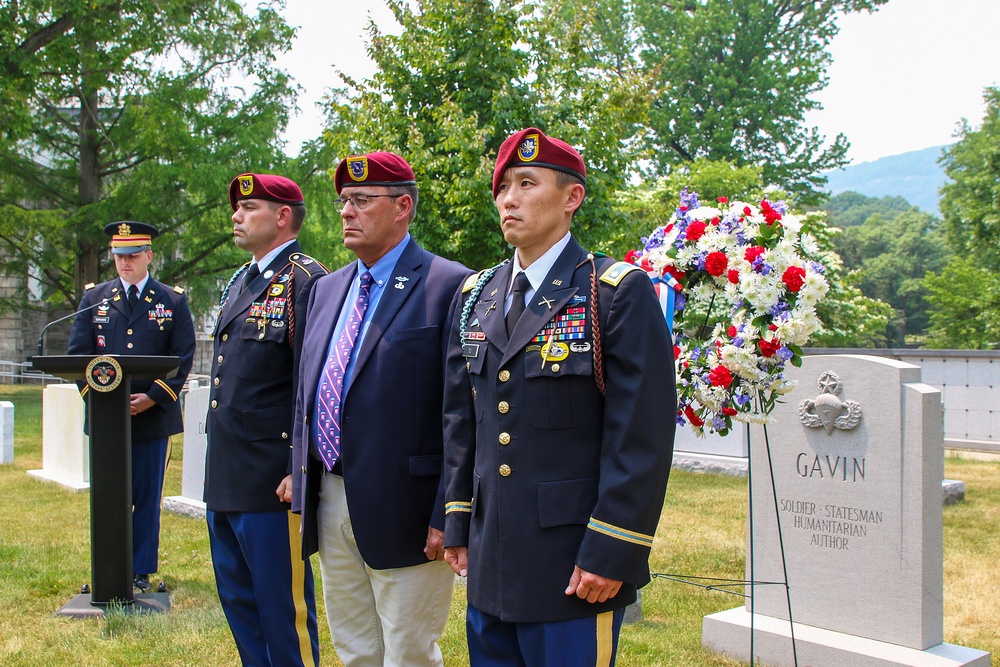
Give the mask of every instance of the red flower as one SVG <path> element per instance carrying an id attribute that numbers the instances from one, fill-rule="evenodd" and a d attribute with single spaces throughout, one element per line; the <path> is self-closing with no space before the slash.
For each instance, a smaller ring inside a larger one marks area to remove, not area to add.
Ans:
<path id="1" fill-rule="evenodd" d="M 720 364 L 712 369 L 709 374 L 709 378 L 711 385 L 725 388 L 729 387 L 733 380 L 733 377 L 730 370 Z"/>
<path id="2" fill-rule="evenodd" d="M 634 265 L 636 264 L 636 261 L 639 257 L 639 253 L 635 250 L 629 250 L 624 257 L 624 261 Z"/>
<path id="3" fill-rule="evenodd" d="M 648 257 L 643 257 L 640 263 L 640 267 L 647 272 L 651 272 L 655 270 Z"/>
<path id="4" fill-rule="evenodd" d="M 761 246 L 752 246 L 746 249 L 744 257 L 748 262 L 752 263 L 758 258 L 766 252 L 765 248 Z"/>
<path id="5" fill-rule="evenodd" d="M 738 270 L 734 269 L 730 269 L 727 274 L 727 277 L 730 283 L 735 284 L 739 284 L 739 274 Z"/>
<path id="6" fill-rule="evenodd" d="M 728 265 L 728 261 L 725 253 L 718 251 L 707 254 L 705 265 L 706 271 L 713 276 L 720 276 L 725 273 Z"/>
<path id="7" fill-rule="evenodd" d="M 762 339 L 758 341 L 758 346 L 763 357 L 773 357 L 781 345 L 780 341 L 776 338 L 772 338 L 770 341 Z"/>
<path id="8" fill-rule="evenodd" d="M 717 200 L 718 203 L 722 203 L 723 204 L 728 203 L 728 201 L 729 201 L 727 197 L 718 197 Z"/>
<path id="9" fill-rule="evenodd" d="M 711 224 L 715 226 L 719 225 L 721 221 L 719 217 L 713 217 L 711 221 Z"/>
<path id="10" fill-rule="evenodd" d="M 676 361 L 679 357 L 681 353 L 681 349 L 680 347 L 675 345 L 674 348 L 674 358 Z"/>
<path id="11" fill-rule="evenodd" d="M 798 267 L 792 266 L 784 271 L 781 279 L 787 287 L 789 291 L 796 293 L 802 288 L 805 280 L 805 269 Z"/>
<path id="12" fill-rule="evenodd" d="M 687 417 L 691 424 L 697 427 L 700 427 L 704 425 L 704 421 L 699 418 L 692 407 L 690 405 L 686 405 L 683 410 L 686 417 Z"/>
<path id="13" fill-rule="evenodd" d="M 722 415 L 731 417 L 737 415 L 737 410 L 731 407 L 724 407 L 721 411 Z"/>
<path id="14" fill-rule="evenodd" d="M 782 216 L 779 212 L 773 209 L 769 201 L 765 200 L 761 202 L 761 211 L 767 224 L 770 226 L 775 222 L 781 220 Z"/>
<path id="15" fill-rule="evenodd" d="M 678 283 L 678 288 L 679 290 L 682 283 L 683 283 L 683 279 L 686 277 L 686 273 L 680 270 L 673 266 L 667 266 L 665 267 L 663 272 L 664 274 L 669 273 Z"/>
<path id="16" fill-rule="evenodd" d="M 737 328 L 733 325 L 730 325 L 730 326 L 727 331 L 728 336 L 732 338 L 736 337 L 736 336 L 738 332 Z"/>
<path id="17" fill-rule="evenodd" d="M 752 215 L 752 210 L 749 206 L 745 206 L 744 211 L 743 209 L 744 215 L 748 216 Z"/>
<path id="18" fill-rule="evenodd" d="M 707 227 L 706 223 L 702 221 L 693 221 L 687 227 L 685 236 L 688 241 L 695 242 L 703 236 Z"/>

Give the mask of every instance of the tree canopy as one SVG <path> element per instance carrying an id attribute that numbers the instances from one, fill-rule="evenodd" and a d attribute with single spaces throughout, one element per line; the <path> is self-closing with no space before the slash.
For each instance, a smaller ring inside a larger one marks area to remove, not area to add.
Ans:
<path id="1" fill-rule="evenodd" d="M 232 248 L 226 185 L 240 171 L 273 169 L 284 161 L 278 136 L 295 101 L 287 75 L 273 67 L 273 53 L 286 48 L 293 33 L 280 17 L 280 3 L 263 3 L 252 17 L 234 0 L 192 3 L 181 0 L 22 0 L 0 7 L 0 42 L 11 47 L 0 52 L 0 199 L 0 239 L 8 270 L 30 275 L 40 286 L 41 296 L 54 303 L 76 304 L 84 283 L 100 281 L 109 271 L 103 225 L 116 220 L 135 219 L 156 225 L 164 236 L 154 245 L 161 262 L 156 276 L 163 281 L 193 281 L 205 300 L 217 298 L 217 274 L 242 262 L 241 254 Z"/>

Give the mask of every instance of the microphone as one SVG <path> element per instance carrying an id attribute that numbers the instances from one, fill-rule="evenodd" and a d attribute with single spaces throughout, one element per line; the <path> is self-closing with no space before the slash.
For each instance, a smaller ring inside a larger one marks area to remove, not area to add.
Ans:
<path id="1" fill-rule="evenodd" d="M 47 329 L 53 325 L 63 321 L 74 317 L 79 314 L 101 306 L 106 306 L 110 302 L 106 297 L 101 301 L 84 308 L 80 309 L 75 312 L 48 323 L 43 328 L 39 336 L 37 350 L 37 356 L 43 356 L 43 345 L 44 335 Z"/>

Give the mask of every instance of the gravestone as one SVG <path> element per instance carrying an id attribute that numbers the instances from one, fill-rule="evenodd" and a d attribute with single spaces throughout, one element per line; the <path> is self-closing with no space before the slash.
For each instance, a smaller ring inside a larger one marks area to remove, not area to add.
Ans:
<path id="1" fill-rule="evenodd" d="M 82 491 L 90 488 L 89 440 L 84 431 L 85 404 L 75 384 L 50 384 L 43 391 L 42 469 L 26 471 L 30 475 L 46 481 L 52 481 L 74 491 Z"/>
<path id="2" fill-rule="evenodd" d="M 203 501 L 205 462 L 207 443 L 206 424 L 210 387 L 198 387 L 196 382 L 191 382 L 192 388 L 184 394 L 184 440 L 182 478 L 182 495 L 164 497 L 164 509 L 190 517 L 201 518 L 205 516 L 205 505 Z"/>
<path id="3" fill-rule="evenodd" d="M 775 409 L 765 442 L 763 428 L 754 427 L 751 437 L 752 540 L 748 538 L 747 578 L 762 582 L 785 582 L 780 546 L 783 542 L 795 643 L 793 654 L 786 589 L 781 585 L 757 585 L 747 606 L 704 617 L 703 645 L 744 661 L 750 659 L 751 608 L 753 612 L 754 656 L 767 666 L 816 665 L 827 667 L 867 666 L 988 667 L 989 653 L 943 643 L 943 562 L 941 481 L 943 477 L 943 425 L 940 391 L 920 382 L 920 367 L 889 359 L 848 355 L 804 357 L 802 367 L 786 373 L 799 384 Z"/>
<path id="4" fill-rule="evenodd" d="M 0 401 L 0 464 L 9 464 L 14 462 L 14 406 L 12 402 L 8 401 Z"/>

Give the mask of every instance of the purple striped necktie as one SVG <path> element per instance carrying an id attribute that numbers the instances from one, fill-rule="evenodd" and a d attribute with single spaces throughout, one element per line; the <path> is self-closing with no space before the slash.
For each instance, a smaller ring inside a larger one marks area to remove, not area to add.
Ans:
<path id="1" fill-rule="evenodd" d="M 344 383 L 344 376 L 368 306 L 370 289 L 374 281 L 372 275 L 366 271 L 360 276 L 360 287 L 357 300 L 332 352 L 329 357 L 319 384 L 318 411 L 317 415 L 318 451 L 327 469 L 331 470 L 340 455 L 341 449 L 341 405 Z"/>

